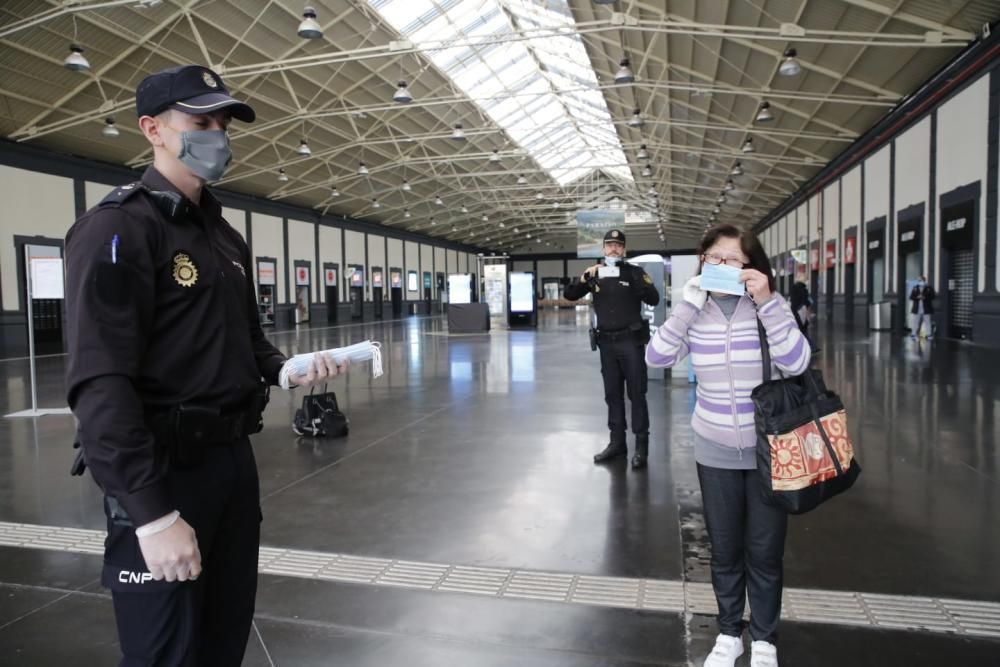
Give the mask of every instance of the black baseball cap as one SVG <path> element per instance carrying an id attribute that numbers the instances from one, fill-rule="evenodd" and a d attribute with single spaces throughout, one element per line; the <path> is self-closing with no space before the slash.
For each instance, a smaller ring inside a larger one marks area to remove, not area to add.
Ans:
<path id="1" fill-rule="evenodd" d="M 626 243 L 626 239 L 624 233 L 616 229 L 612 229 L 607 232 L 604 237 L 604 241 L 607 242 L 607 241 L 618 242 L 624 245 Z"/>
<path id="2" fill-rule="evenodd" d="M 256 113 L 250 106 L 231 97 L 220 76 L 209 68 L 196 65 L 186 65 L 166 69 L 147 76 L 140 83 L 136 90 L 136 110 L 139 117 L 147 115 L 154 116 L 169 108 L 173 108 L 188 113 L 207 113 L 225 108 L 229 109 L 233 117 L 244 122 L 254 122 Z"/>

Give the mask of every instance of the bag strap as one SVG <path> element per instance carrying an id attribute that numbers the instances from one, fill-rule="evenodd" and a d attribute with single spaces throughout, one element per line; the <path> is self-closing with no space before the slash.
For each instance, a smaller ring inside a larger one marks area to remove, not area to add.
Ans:
<path id="1" fill-rule="evenodd" d="M 763 382 L 767 382 L 771 380 L 771 372 L 772 364 L 766 332 L 762 323 L 759 318 L 756 319 L 760 343 L 763 371 L 762 376 Z"/>

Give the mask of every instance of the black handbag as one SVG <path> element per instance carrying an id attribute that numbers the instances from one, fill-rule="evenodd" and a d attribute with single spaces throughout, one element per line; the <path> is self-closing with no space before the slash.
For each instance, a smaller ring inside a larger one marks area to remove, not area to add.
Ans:
<path id="1" fill-rule="evenodd" d="M 771 359 L 765 330 L 758 319 L 763 368 L 763 383 L 754 389 L 751 395 L 755 410 L 757 468 L 761 476 L 767 502 L 793 514 L 805 513 L 815 508 L 828 499 L 850 489 L 861 472 L 848 431 L 844 406 L 838 395 L 826 388 L 821 371 L 809 367 L 801 376 L 771 379 Z"/>
<path id="2" fill-rule="evenodd" d="M 322 394 L 315 394 L 313 389 L 308 396 L 303 397 L 302 407 L 296 410 L 294 417 L 292 428 L 295 433 L 300 436 L 323 437 L 342 437 L 348 435 L 349 429 L 349 421 L 345 414 L 340 411 L 334 392 L 328 392 L 325 385 Z"/>

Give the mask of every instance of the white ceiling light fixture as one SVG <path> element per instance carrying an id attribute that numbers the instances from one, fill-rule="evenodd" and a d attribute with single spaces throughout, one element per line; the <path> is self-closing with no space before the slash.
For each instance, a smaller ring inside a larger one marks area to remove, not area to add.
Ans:
<path id="1" fill-rule="evenodd" d="M 658 196 L 656 190 L 654 186 L 650 186 L 650 187 L 647 192 L 647 195 L 654 197 Z"/>
<path id="2" fill-rule="evenodd" d="M 770 104 L 766 101 L 762 101 L 759 107 L 756 117 L 756 122 L 770 122 L 774 120 L 774 116 L 770 109 Z"/>
<path id="3" fill-rule="evenodd" d="M 517 185 L 522 185 L 527 184 L 527 180 L 523 175 L 519 175 L 517 181 Z"/>
<path id="4" fill-rule="evenodd" d="M 717 199 L 717 204 L 724 204 L 726 201 L 726 196 L 723 192 Z"/>
<path id="5" fill-rule="evenodd" d="M 397 82 L 397 88 L 393 95 L 393 99 L 396 103 L 403 104 L 407 104 L 412 102 L 413 98 L 407 86 L 407 83 L 404 79 Z"/>
<path id="6" fill-rule="evenodd" d="M 110 117 L 105 119 L 105 124 L 101 132 L 103 136 L 111 138 L 116 138 L 120 136 L 120 132 L 116 126 L 114 119 Z"/>
<path id="7" fill-rule="evenodd" d="M 505 228 L 505 224 L 504 222 L 500 222 L 498 227 L 502 229 Z"/>
<path id="8" fill-rule="evenodd" d="M 381 204 L 377 201 L 379 200 L 373 198 L 372 201 L 372 207 L 376 209 L 380 208 Z"/>
<path id="9" fill-rule="evenodd" d="M 409 210 L 408 209 L 404 209 L 403 214 L 404 218 L 410 218 L 411 216 L 411 214 Z"/>
<path id="10" fill-rule="evenodd" d="M 741 151 L 747 154 L 755 152 L 755 148 L 752 141 L 752 137 L 748 137 L 742 146 Z"/>
<path id="11" fill-rule="evenodd" d="M 63 66 L 72 71 L 84 72 L 89 71 L 91 67 L 89 62 L 83 54 L 83 48 L 75 43 L 69 46 L 70 53 L 63 61 Z"/>
<path id="12" fill-rule="evenodd" d="M 462 124 L 456 124 L 453 129 L 451 139 L 458 141 L 462 141 L 466 140 L 466 135 L 463 128 Z"/>
<path id="13" fill-rule="evenodd" d="M 279 168 L 278 173 L 277 180 L 280 182 L 288 182 L 289 178 L 286 173 L 284 168 Z"/>
<path id="14" fill-rule="evenodd" d="M 370 173 L 364 162 L 359 162 L 358 174 L 366 177 Z"/>
<path id="15" fill-rule="evenodd" d="M 315 9 L 310 6 L 305 6 L 303 12 L 303 19 L 300 23 L 297 32 L 298 36 L 305 39 L 317 39 L 322 37 L 322 30 L 317 20 L 317 15 Z"/>
<path id="16" fill-rule="evenodd" d="M 296 153 L 301 156 L 311 156 L 312 152 L 306 140 L 302 139 L 297 149 L 296 148 Z"/>
<path id="17" fill-rule="evenodd" d="M 494 148 L 492 151 L 491 155 L 489 159 L 492 162 L 496 163 L 501 161 L 501 157 L 500 157 L 498 149 Z"/>
<path id="18" fill-rule="evenodd" d="M 741 162 L 736 162 L 730 172 L 731 176 L 740 176 L 744 174 L 744 170 L 743 170 Z"/>
<path id="19" fill-rule="evenodd" d="M 336 186 L 333 186 L 331 192 L 331 197 L 339 197 L 340 195 L 341 194 Z"/>
<path id="20" fill-rule="evenodd" d="M 728 192 L 734 190 L 735 187 L 732 179 L 727 179 L 724 186 L 724 190 Z"/>
<path id="21" fill-rule="evenodd" d="M 544 195 L 541 191 L 537 191 L 535 196 L 536 200 L 540 200 L 544 199 Z"/>
<path id="22" fill-rule="evenodd" d="M 641 173 L 642 177 L 651 177 L 653 174 L 651 167 L 648 163 L 643 169 Z"/>
<path id="23" fill-rule="evenodd" d="M 407 192 L 409 192 L 413 189 L 405 178 L 404 180 L 401 187 L 402 191 Z"/>
<path id="24" fill-rule="evenodd" d="M 639 108 L 635 108 L 633 114 L 627 122 L 627 126 L 635 128 L 642 127 L 644 122 L 641 116 L 641 112 Z"/>
<path id="25" fill-rule="evenodd" d="M 721 213 L 721 208 L 717 206 L 713 209 L 712 213 L 714 214 L 718 214 Z"/>
<path id="26" fill-rule="evenodd" d="M 487 222 L 490 220 L 489 219 L 488 215 L 484 214 L 481 219 L 483 222 Z M 501 222 L 500 227 L 503 227 L 503 223 L 502 224 Z"/>
<path id="27" fill-rule="evenodd" d="M 642 144 L 637 154 L 637 159 L 642 160 L 648 159 L 649 155 L 646 144 Z"/>
<path id="28" fill-rule="evenodd" d="M 620 67 L 614 77 L 614 82 L 617 84 L 625 84 L 635 82 L 635 77 L 634 73 L 630 67 L 630 61 L 627 56 L 623 56 L 620 62 Z"/>
<path id="29" fill-rule="evenodd" d="M 438 206 L 444 206 L 444 202 L 442 198 L 439 196 L 437 196 L 434 201 L 434 203 Z"/>
<path id="30" fill-rule="evenodd" d="M 779 74 L 783 76 L 789 77 L 798 75 L 801 71 L 801 64 L 796 60 L 797 52 L 795 48 L 788 48 L 783 55 L 783 59 L 779 67 Z"/>
<path id="31" fill-rule="evenodd" d="M 467 206 L 463 205 L 460 210 L 462 212 L 461 213 L 465 214 L 469 213 Z"/>

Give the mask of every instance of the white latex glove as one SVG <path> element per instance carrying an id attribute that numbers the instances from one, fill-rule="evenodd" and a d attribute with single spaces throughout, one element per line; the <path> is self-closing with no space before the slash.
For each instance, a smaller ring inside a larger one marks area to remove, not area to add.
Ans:
<path id="1" fill-rule="evenodd" d="M 320 352 L 316 352 L 308 367 L 306 374 L 300 375 L 290 368 L 289 361 L 285 363 L 279 373 L 279 383 L 281 387 L 287 389 L 293 386 L 307 388 L 315 385 L 324 383 L 331 379 L 348 371 L 349 361 L 345 359 L 338 364 L 330 355 Z"/>
<path id="2" fill-rule="evenodd" d="M 688 302 L 696 307 L 700 311 L 706 304 L 708 295 L 706 291 L 701 288 L 700 283 L 701 275 L 695 275 L 687 281 L 683 288 L 683 300 Z"/>
<path id="3" fill-rule="evenodd" d="M 141 527 L 137 536 L 141 552 L 153 580 L 184 581 L 197 579 L 201 572 L 201 557 L 195 533 L 192 527 L 181 518 L 177 517 L 167 528 L 144 536 L 138 536 L 142 531 Z"/>

